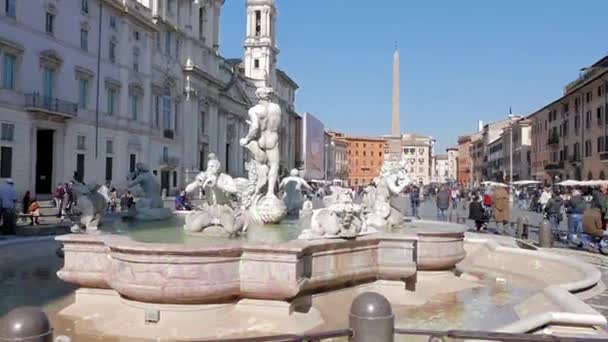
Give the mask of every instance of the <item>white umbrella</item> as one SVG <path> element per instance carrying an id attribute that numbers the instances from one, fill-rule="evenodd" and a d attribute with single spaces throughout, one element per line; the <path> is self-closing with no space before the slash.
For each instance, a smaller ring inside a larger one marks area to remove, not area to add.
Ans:
<path id="1" fill-rule="evenodd" d="M 513 185 L 525 185 L 538 184 L 542 183 L 540 181 L 532 180 L 519 180 L 521 181 L 517 181 L 513 182 Z"/>
<path id="2" fill-rule="evenodd" d="M 484 185 L 494 187 L 508 187 L 508 185 L 503 183 L 496 182 L 490 181 L 485 181 L 481 183 Z"/>
<path id="3" fill-rule="evenodd" d="M 576 180 L 567 180 L 557 183 L 557 185 L 562 186 L 568 187 L 571 186 L 580 186 L 581 184 L 581 182 Z"/>

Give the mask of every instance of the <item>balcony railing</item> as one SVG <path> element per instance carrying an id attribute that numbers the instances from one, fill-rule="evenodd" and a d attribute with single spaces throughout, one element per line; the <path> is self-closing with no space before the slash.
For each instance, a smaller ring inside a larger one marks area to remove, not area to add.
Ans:
<path id="1" fill-rule="evenodd" d="M 77 116 L 78 110 L 78 104 L 67 101 L 62 100 L 55 98 L 44 96 L 38 93 L 31 93 L 25 95 L 25 100 L 26 108 L 33 110 L 41 110 L 47 112 L 51 114 L 58 114 L 63 115 L 69 117 L 73 117 Z"/>
<path id="2" fill-rule="evenodd" d="M 564 163 L 562 162 L 558 162 L 556 163 L 552 163 L 545 165 L 544 169 L 546 170 L 544 171 L 554 171 L 563 170 L 564 168 Z"/>
<path id="3" fill-rule="evenodd" d="M 164 129 L 163 132 L 163 137 L 169 139 L 174 139 L 174 131 L 170 129 Z"/>
<path id="4" fill-rule="evenodd" d="M 608 162 L 608 151 L 604 151 L 606 152 L 601 152 L 599 156 L 600 156 L 600 160 L 603 162 Z"/>
<path id="5" fill-rule="evenodd" d="M 547 145 L 551 146 L 555 146 L 559 144 L 559 137 L 557 135 L 553 135 L 549 137 L 547 141 Z"/>

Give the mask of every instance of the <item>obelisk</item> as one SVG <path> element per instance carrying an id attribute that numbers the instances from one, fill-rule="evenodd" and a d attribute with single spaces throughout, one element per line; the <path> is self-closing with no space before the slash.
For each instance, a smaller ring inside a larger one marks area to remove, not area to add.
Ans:
<path id="1" fill-rule="evenodd" d="M 394 136 L 400 136 L 400 57 L 399 52 L 396 45 L 393 56 L 393 82 L 392 105 L 392 129 L 391 134 Z"/>
<path id="2" fill-rule="evenodd" d="M 401 140 L 400 117 L 400 55 L 397 46 L 396 44 L 393 56 L 393 66 L 392 113 L 391 134 L 385 137 L 387 140 L 388 153 L 385 154 L 385 158 L 394 161 L 399 161 L 401 158 Z"/>

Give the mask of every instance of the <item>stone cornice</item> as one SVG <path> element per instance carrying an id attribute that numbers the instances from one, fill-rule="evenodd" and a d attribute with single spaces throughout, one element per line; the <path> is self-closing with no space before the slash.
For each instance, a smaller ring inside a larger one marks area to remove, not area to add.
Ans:
<path id="1" fill-rule="evenodd" d="M 40 53 L 39 58 L 40 66 L 43 67 L 53 69 L 57 69 L 62 65 L 63 61 L 63 60 L 55 50 L 45 50 Z"/>
<path id="2" fill-rule="evenodd" d="M 0 38 L 0 51 L 2 51 L 16 55 L 19 55 L 23 53 L 24 49 L 23 45 L 20 44 L 11 40 L 1 37 Z"/>
<path id="3" fill-rule="evenodd" d="M 119 89 L 121 88 L 121 84 L 120 81 L 117 80 L 110 77 L 105 77 L 104 81 L 106 88 L 112 88 Z"/>
<path id="4" fill-rule="evenodd" d="M 92 79 L 94 76 L 95 75 L 93 71 L 87 68 L 80 66 L 75 66 L 75 75 L 76 79 Z"/>

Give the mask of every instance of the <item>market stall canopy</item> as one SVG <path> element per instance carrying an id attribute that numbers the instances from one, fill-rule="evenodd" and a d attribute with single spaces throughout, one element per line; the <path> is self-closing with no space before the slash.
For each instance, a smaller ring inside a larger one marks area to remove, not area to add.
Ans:
<path id="1" fill-rule="evenodd" d="M 538 184 L 542 183 L 540 181 L 532 180 L 519 180 L 521 181 L 517 181 L 513 182 L 513 185 L 519 186 L 526 185 L 531 185 Z"/>
<path id="2" fill-rule="evenodd" d="M 486 186 L 495 187 L 508 187 L 508 185 L 503 183 L 496 182 L 490 181 L 485 181 L 480 184 L 482 184 Z"/>
<path id="3" fill-rule="evenodd" d="M 578 186 L 582 185 L 580 183 L 582 182 L 575 180 L 567 180 L 560 182 L 555 185 L 562 186 L 567 186 L 565 187 L 572 186 Z"/>

